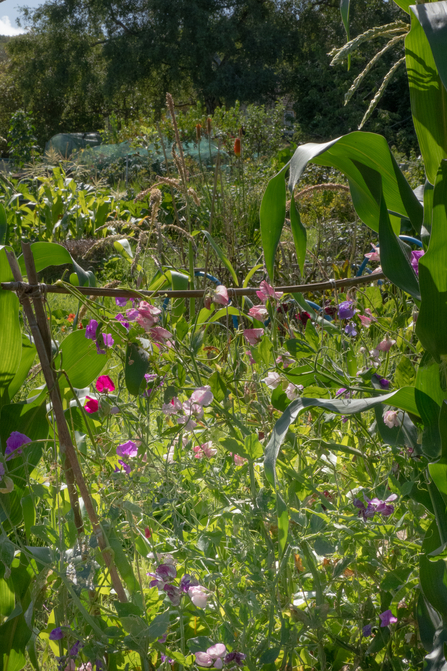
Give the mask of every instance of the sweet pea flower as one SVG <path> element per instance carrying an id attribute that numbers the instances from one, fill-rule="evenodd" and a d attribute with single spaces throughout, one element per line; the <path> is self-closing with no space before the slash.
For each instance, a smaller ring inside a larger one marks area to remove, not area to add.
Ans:
<path id="1" fill-rule="evenodd" d="M 0 462 L 0 481 L 2 480 L 4 475 L 5 475 L 5 468 L 2 462 Z"/>
<path id="2" fill-rule="evenodd" d="M 151 538 L 152 534 L 152 532 L 149 527 L 146 527 L 144 531 L 144 534 L 146 538 L 147 539 Z"/>
<path id="3" fill-rule="evenodd" d="M 372 632 L 372 624 L 366 624 L 362 629 L 362 635 L 363 637 L 367 637 L 371 636 Z"/>
<path id="4" fill-rule="evenodd" d="M 381 619 L 380 627 L 385 627 L 391 625 L 389 624 L 397 623 L 398 619 L 393 615 L 391 610 L 387 610 L 380 614 L 379 615 L 380 621 Z"/>
<path id="5" fill-rule="evenodd" d="M 367 499 L 367 507 L 360 499 L 355 499 L 353 503 L 358 510 L 358 516 L 363 518 L 365 522 L 369 518 L 373 519 L 376 513 L 376 509 Z"/>
<path id="6" fill-rule="evenodd" d="M 309 319 L 311 319 L 311 315 L 306 311 L 302 311 L 297 313 L 296 317 L 301 324 L 305 327 Z"/>
<path id="7" fill-rule="evenodd" d="M 196 403 L 202 406 L 207 406 L 213 401 L 214 397 L 210 387 L 211 386 L 207 385 L 196 389 L 192 394 L 190 398 L 191 402 Z"/>
<path id="8" fill-rule="evenodd" d="M 106 351 L 102 349 L 101 344 L 102 346 L 102 342 L 106 348 L 112 347 L 114 343 L 114 340 L 111 334 L 103 333 L 102 332 L 96 341 L 96 346 L 98 355 L 99 354 L 104 354 L 107 352 Z"/>
<path id="9" fill-rule="evenodd" d="M 116 305 L 119 307 L 123 307 L 127 304 L 128 300 L 128 298 L 124 297 L 116 297 L 115 300 Z"/>
<path id="10" fill-rule="evenodd" d="M 338 315 L 340 319 L 351 319 L 354 315 L 356 311 L 353 306 L 353 301 L 348 301 L 343 302 L 339 304 Z"/>
<path id="11" fill-rule="evenodd" d="M 185 432 L 186 431 L 193 431 L 197 426 L 197 422 L 196 422 L 188 416 L 182 416 L 177 418 L 177 422 L 184 425 Z"/>
<path id="12" fill-rule="evenodd" d="M 279 355 L 276 360 L 277 365 L 278 365 L 282 364 L 284 368 L 285 369 L 294 363 L 293 359 L 286 357 L 288 356 L 283 355 Z"/>
<path id="13" fill-rule="evenodd" d="M 22 454 L 21 447 L 28 444 L 32 442 L 32 440 L 24 434 L 16 431 L 13 431 L 7 439 L 6 441 L 5 458 L 13 454 L 18 455 Z M 8 458 L 12 458 L 11 456 Z"/>
<path id="14" fill-rule="evenodd" d="M 259 299 L 265 304 L 268 299 L 272 299 L 274 300 L 279 299 L 283 296 L 283 292 L 275 292 L 274 288 L 265 281 L 260 282 L 260 289 L 256 293 Z"/>
<path id="15" fill-rule="evenodd" d="M 87 396 L 87 398 L 86 396 L 87 402 L 84 406 L 84 410 L 88 413 L 93 413 L 97 412 L 99 408 L 99 404 L 98 400 Z"/>
<path id="16" fill-rule="evenodd" d="M 255 364 L 255 359 L 254 359 L 250 350 L 248 350 L 245 352 L 248 358 L 250 364 L 253 365 Z"/>
<path id="17" fill-rule="evenodd" d="M 68 664 L 65 667 L 64 671 L 76 671 L 76 665 L 74 660 L 72 659 L 70 659 Z"/>
<path id="18" fill-rule="evenodd" d="M 198 582 L 192 575 L 188 574 L 184 574 L 181 579 L 180 582 L 180 588 L 184 593 L 188 593 L 188 591 L 191 587 L 195 586 L 199 586 Z"/>
<path id="19" fill-rule="evenodd" d="M 173 397 L 170 402 L 162 405 L 162 412 L 167 416 L 176 415 L 182 412 L 182 403 L 177 397 Z"/>
<path id="20" fill-rule="evenodd" d="M 136 444 L 132 441 L 128 441 L 127 443 L 121 444 L 116 448 L 116 452 L 118 456 L 125 457 L 136 457 L 138 453 L 138 448 Z"/>
<path id="21" fill-rule="evenodd" d="M 217 449 L 212 448 L 212 441 L 209 441 L 201 445 L 194 446 L 193 450 L 195 453 L 195 459 L 201 459 L 205 456 L 209 458 L 214 457 L 217 453 Z"/>
<path id="22" fill-rule="evenodd" d="M 229 298 L 227 288 L 223 285 L 218 285 L 214 291 L 211 298 L 212 302 L 223 306 L 227 306 L 229 302 Z"/>
<path id="23" fill-rule="evenodd" d="M 181 597 L 181 593 L 179 588 L 173 585 L 169 584 L 165 584 L 163 588 L 170 600 L 173 605 L 176 606 L 180 604 Z"/>
<path id="24" fill-rule="evenodd" d="M 352 322 L 347 324 L 344 330 L 346 335 L 354 337 L 357 335 L 357 331 L 354 322 L 353 324 Z"/>
<path id="25" fill-rule="evenodd" d="M 398 415 L 398 411 L 394 411 L 388 410 L 390 411 L 384 411 L 383 416 L 383 420 L 386 425 L 390 428 L 397 427 L 400 425 L 400 420 Z"/>
<path id="26" fill-rule="evenodd" d="M 240 667 L 244 666 L 244 661 L 246 657 L 247 656 L 243 653 L 237 652 L 238 651 L 234 651 L 232 652 L 227 654 L 224 659 L 224 663 L 227 664 L 233 663 Z"/>
<path id="27" fill-rule="evenodd" d="M 292 401 L 296 399 L 301 391 L 304 389 L 303 385 L 295 385 L 291 383 L 290 382 L 285 391 L 285 393 L 288 399 Z"/>
<path id="28" fill-rule="evenodd" d="M 121 459 L 119 459 L 118 462 L 122 468 L 123 469 L 119 469 L 118 467 L 115 467 L 115 472 L 119 472 L 122 470 L 128 475 L 132 470 L 132 466 L 125 461 Z"/>
<path id="29" fill-rule="evenodd" d="M 368 328 L 370 327 L 372 319 L 370 317 L 363 315 L 358 315 L 363 327 Z"/>
<path id="30" fill-rule="evenodd" d="M 396 340 L 393 340 L 389 338 L 388 333 L 385 337 L 385 339 L 380 342 L 376 347 L 377 350 L 387 353 L 396 342 Z"/>
<path id="31" fill-rule="evenodd" d="M 364 257 L 369 259 L 371 261 L 379 261 L 380 259 L 380 252 L 379 247 L 371 243 L 374 251 L 366 254 L 364 254 Z"/>
<path id="32" fill-rule="evenodd" d="M 268 310 L 264 306 L 259 305 L 255 306 L 254 306 L 249 310 L 248 315 L 259 321 L 263 321 L 268 315 Z"/>
<path id="33" fill-rule="evenodd" d="M 267 386 L 268 388 L 273 390 L 276 389 L 281 382 L 281 377 L 278 373 L 270 371 L 267 376 L 260 381 L 264 382 Z"/>
<path id="34" fill-rule="evenodd" d="M 195 653 L 195 660 L 197 665 L 201 667 L 212 667 L 217 669 L 221 669 L 223 665 L 223 661 L 222 659 L 226 652 L 226 648 L 224 644 L 216 644 L 211 646 L 204 652 L 199 652 Z"/>
<path id="35" fill-rule="evenodd" d="M 50 632 L 49 636 L 49 640 L 57 641 L 63 639 L 65 635 L 61 628 L 62 627 L 57 627 Z"/>
<path id="36" fill-rule="evenodd" d="M 96 382 L 96 388 L 98 392 L 104 392 L 113 391 L 115 390 L 115 386 L 113 382 L 109 376 L 105 375 L 104 376 L 100 376 Z"/>
<path id="37" fill-rule="evenodd" d="M 175 660 L 171 658 L 170 658 L 162 653 L 160 655 L 161 661 L 162 663 L 166 662 L 171 665 L 175 663 Z"/>
<path id="38" fill-rule="evenodd" d="M 161 578 L 164 582 L 168 582 L 175 579 L 177 575 L 176 567 L 171 564 L 164 563 L 159 565 L 156 569 L 156 573 L 157 577 Z"/>
<path id="39" fill-rule="evenodd" d="M 422 250 L 411 251 L 411 260 L 410 262 L 413 269 L 417 276 L 419 274 L 418 267 L 419 259 L 426 253 Z"/>
<path id="40" fill-rule="evenodd" d="M 256 346 L 261 338 L 264 334 L 264 328 L 256 328 L 254 329 L 244 329 L 244 336 L 248 343 L 252 346 Z"/>
<path id="41" fill-rule="evenodd" d="M 248 460 L 248 459 L 236 454 L 233 455 L 234 461 L 234 462 L 237 466 L 241 466 L 245 464 Z"/>
<path id="42" fill-rule="evenodd" d="M 131 308 L 126 311 L 126 313 L 127 319 L 130 321 L 136 321 L 136 320 L 139 315 L 139 314 L 138 310 L 134 308 Z"/>
<path id="43" fill-rule="evenodd" d="M 87 662 L 82 664 L 80 665 L 82 666 L 78 667 L 78 671 L 92 671 L 92 666 L 91 662 Z"/>
<path id="44" fill-rule="evenodd" d="M 394 511 L 394 506 L 390 503 L 398 498 L 396 494 L 392 494 L 384 501 L 377 498 L 372 499 L 369 503 L 374 506 L 377 512 L 383 515 L 383 517 L 387 517 L 391 515 Z"/>
<path id="45" fill-rule="evenodd" d="M 89 339 L 95 340 L 96 338 L 96 332 L 98 328 L 98 324 L 97 320 L 93 319 L 91 319 L 85 330 L 85 337 Z"/>
<path id="46" fill-rule="evenodd" d="M 120 313 L 115 316 L 115 319 L 121 323 L 127 330 L 130 328 L 130 323 L 126 319 L 121 313 Z"/>
<path id="47" fill-rule="evenodd" d="M 207 601 L 210 596 L 209 590 L 200 585 L 194 585 L 189 588 L 187 593 L 192 602 L 196 607 L 204 609 L 207 605 Z"/>
<path id="48" fill-rule="evenodd" d="M 380 378 L 379 381 L 380 384 L 383 389 L 389 389 L 390 385 L 391 384 L 389 380 L 385 378 Z"/>
<path id="49" fill-rule="evenodd" d="M 141 326 L 147 331 L 151 328 L 155 326 L 158 321 L 161 311 L 158 307 L 153 306 L 146 301 L 141 301 L 137 310 L 138 314 L 135 319 L 137 323 Z"/>
<path id="50" fill-rule="evenodd" d="M 189 399 L 184 401 L 182 405 L 183 410 L 185 414 L 189 417 L 194 416 L 199 419 L 202 419 L 204 413 L 202 405 L 193 402 Z"/>
<path id="51" fill-rule="evenodd" d="M 163 344 L 167 344 L 170 338 L 172 338 L 172 334 L 167 330 L 161 327 L 151 327 L 149 331 L 150 336 L 158 342 L 159 341 Z"/>

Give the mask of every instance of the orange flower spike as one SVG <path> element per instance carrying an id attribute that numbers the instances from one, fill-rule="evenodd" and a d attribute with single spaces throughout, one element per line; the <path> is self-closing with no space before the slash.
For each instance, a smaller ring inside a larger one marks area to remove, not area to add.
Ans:
<path id="1" fill-rule="evenodd" d="M 241 142 L 240 138 L 236 138 L 234 145 L 234 152 L 237 157 L 240 157 L 241 155 Z"/>

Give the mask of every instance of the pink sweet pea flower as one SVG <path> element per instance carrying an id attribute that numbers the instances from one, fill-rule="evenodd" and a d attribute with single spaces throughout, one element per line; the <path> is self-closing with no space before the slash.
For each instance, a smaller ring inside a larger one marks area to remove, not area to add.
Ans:
<path id="1" fill-rule="evenodd" d="M 193 586 L 189 587 L 188 591 L 188 595 L 191 599 L 192 603 L 199 608 L 205 608 L 207 604 L 207 601 L 210 596 L 210 592 L 205 587 L 198 585 Z"/>
<path id="2" fill-rule="evenodd" d="M 196 389 L 192 394 L 190 398 L 191 401 L 198 404 L 202 406 L 208 406 L 212 402 L 214 398 L 213 394 L 209 385 L 207 385 Z"/>
<path id="3" fill-rule="evenodd" d="M 252 366 L 253 365 L 255 364 L 255 360 L 252 355 L 250 351 L 251 350 L 247 350 L 246 352 L 247 358 L 248 356 L 249 362 Z"/>
<path id="4" fill-rule="evenodd" d="M 276 389 L 281 382 L 281 377 L 278 373 L 270 371 L 267 376 L 260 381 L 264 382 L 267 386 L 267 387 L 273 390 Z"/>
<path id="5" fill-rule="evenodd" d="M 359 318 L 362 324 L 365 328 L 369 328 L 371 324 L 371 320 L 372 321 L 370 317 L 363 315 L 358 315 Z"/>
<path id="6" fill-rule="evenodd" d="M 383 419 L 385 424 L 390 428 L 396 427 L 400 425 L 400 420 L 397 411 L 385 411 L 383 414 Z"/>
<path id="7" fill-rule="evenodd" d="M 264 334 L 264 328 L 257 328 L 255 329 L 244 329 L 244 336 L 248 343 L 252 346 L 256 346 L 261 338 Z"/>
<path id="8" fill-rule="evenodd" d="M 290 382 L 285 391 L 286 396 L 292 401 L 296 399 L 301 391 L 304 389 L 303 385 L 295 385 L 291 383 Z"/>
<path id="9" fill-rule="evenodd" d="M 377 350 L 384 352 L 388 352 L 391 348 L 396 342 L 396 340 L 391 340 L 387 334 L 384 340 L 381 341 L 376 347 Z"/>
<path id="10" fill-rule="evenodd" d="M 236 454 L 233 454 L 234 462 L 237 466 L 241 466 L 245 464 L 248 460 L 248 459 Z"/>
<path id="11" fill-rule="evenodd" d="M 265 281 L 260 282 L 260 290 L 256 292 L 259 299 L 265 304 L 268 299 L 272 299 L 274 300 L 279 299 L 283 296 L 283 292 L 275 292 L 274 288 Z"/>
<path id="12" fill-rule="evenodd" d="M 98 400 L 87 396 L 87 398 L 86 396 L 87 402 L 84 406 L 84 410 L 89 413 L 93 413 L 97 412 L 99 408 L 99 404 Z"/>
<path id="13" fill-rule="evenodd" d="M 105 375 L 99 377 L 96 383 L 96 388 L 98 392 L 104 392 L 113 391 L 115 390 L 115 386 L 113 382 L 109 376 Z"/>
<path id="14" fill-rule="evenodd" d="M 182 405 L 183 411 L 190 418 L 193 414 L 197 419 L 202 419 L 204 414 L 203 407 L 199 403 L 195 403 L 191 399 L 185 400 Z"/>
<path id="15" fill-rule="evenodd" d="M 177 422 L 184 425 L 184 429 L 187 431 L 193 431 L 193 429 L 197 427 L 197 423 L 192 419 L 188 416 L 177 417 Z"/>
<path id="16" fill-rule="evenodd" d="M 180 400 L 175 396 L 169 403 L 162 405 L 162 412 L 168 416 L 172 415 L 176 415 L 182 412 L 182 404 Z"/>
<path id="17" fill-rule="evenodd" d="M 170 332 L 162 327 L 152 327 L 149 331 L 150 336 L 158 342 L 158 341 L 162 344 L 166 344 L 172 336 Z"/>
<path id="18" fill-rule="evenodd" d="M 363 255 L 371 261 L 379 261 L 380 259 L 380 252 L 379 247 L 371 243 L 374 250 L 374 251 Z"/>
<path id="19" fill-rule="evenodd" d="M 217 453 L 217 449 L 211 447 L 213 442 L 209 441 L 201 445 L 197 446 L 193 448 L 195 455 L 194 455 L 196 459 L 201 459 L 205 456 L 209 458 L 214 457 Z"/>
<path id="20" fill-rule="evenodd" d="M 393 615 L 391 610 L 386 610 L 386 611 L 380 614 L 379 615 L 380 621 L 381 619 L 380 627 L 385 627 L 391 625 L 389 624 L 397 623 L 398 619 L 398 618 Z"/>
<path id="21" fill-rule="evenodd" d="M 259 321 L 263 321 L 268 315 L 268 310 L 264 306 L 256 305 L 258 306 L 254 306 L 249 310 L 248 315 L 258 320 Z"/>
<path id="22" fill-rule="evenodd" d="M 137 310 L 138 314 L 135 318 L 138 324 L 143 327 L 147 331 L 154 326 L 158 321 L 161 310 L 145 301 L 141 301 Z"/>
<path id="23" fill-rule="evenodd" d="M 213 293 L 211 298 L 212 302 L 220 305 L 227 306 L 229 302 L 229 298 L 227 288 L 223 285 L 218 285 Z"/>
<path id="24" fill-rule="evenodd" d="M 412 251 L 411 254 L 411 265 L 417 276 L 419 272 L 418 267 L 419 259 L 426 253 L 422 250 L 418 250 L 416 251 Z"/>

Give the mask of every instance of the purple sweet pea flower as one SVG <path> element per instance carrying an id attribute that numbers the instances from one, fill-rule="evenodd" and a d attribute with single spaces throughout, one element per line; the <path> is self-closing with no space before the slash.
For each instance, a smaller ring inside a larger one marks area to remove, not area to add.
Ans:
<path id="1" fill-rule="evenodd" d="M 365 522 L 369 518 L 373 518 L 376 512 L 376 509 L 374 505 L 371 505 L 371 502 L 367 500 L 367 507 L 360 499 L 355 499 L 353 503 L 356 508 L 358 508 L 358 516 L 363 518 Z"/>
<path id="2" fill-rule="evenodd" d="M 115 300 L 116 305 L 119 307 L 124 307 L 128 301 L 128 298 L 124 297 L 116 297 Z"/>
<path id="3" fill-rule="evenodd" d="M 130 327 L 130 323 L 126 319 L 121 313 L 120 313 L 115 316 L 115 319 L 121 323 L 126 329 L 129 329 Z"/>
<path id="4" fill-rule="evenodd" d="M 127 443 L 121 444 L 116 448 L 116 452 L 118 456 L 125 457 L 136 457 L 138 453 L 138 448 L 136 444 L 132 441 L 128 441 Z"/>
<path id="5" fill-rule="evenodd" d="M 384 501 L 377 498 L 372 499 L 369 503 L 370 505 L 374 506 L 376 511 L 384 516 L 382 517 L 387 517 L 391 515 L 394 511 L 394 506 L 390 503 L 398 498 L 396 494 L 392 494 Z"/>
<path id="6" fill-rule="evenodd" d="M 63 639 L 65 635 L 61 628 L 62 627 L 57 627 L 50 632 L 49 636 L 49 640 L 57 641 Z"/>
<path id="7" fill-rule="evenodd" d="M 8 438 L 6 442 L 5 456 L 7 457 L 13 453 L 17 455 L 22 454 L 21 447 L 32 442 L 32 440 L 24 434 L 16 431 L 13 431 Z"/>
<path id="8" fill-rule="evenodd" d="M 176 606 L 180 604 L 181 596 L 181 592 L 179 588 L 175 586 L 168 583 L 164 585 L 163 589 L 167 594 L 171 602 L 174 606 Z"/>
<path id="9" fill-rule="evenodd" d="M 339 304 L 338 313 L 339 318 L 344 319 L 351 319 L 354 315 L 356 311 L 353 306 L 353 301 L 345 301 Z"/>
<path id="10" fill-rule="evenodd" d="M 107 352 L 104 350 L 102 350 L 101 346 L 103 343 L 106 348 L 112 347 L 114 343 L 114 340 L 111 334 L 104 333 L 100 335 L 96 341 L 96 346 L 98 354 L 104 354 Z"/>
<path id="11" fill-rule="evenodd" d="M 181 579 L 180 582 L 180 589 L 185 593 L 187 593 L 190 587 L 199 585 L 198 581 L 195 578 L 189 574 L 184 574 Z"/>
<path id="12" fill-rule="evenodd" d="M 79 652 L 84 646 L 85 645 L 78 640 L 75 643 L 69 651 L 69 653 L 68 653 L 70 656 L 75 657 L 79 654 Z"/>
<path id="13" fill-rule="evenodd" d="M 85 337 L 89 339 L 95 340 L 98 327 L 98 323 L 95 319 L 91 319 L 85 330 Z"/>
<path id="14" fill-rule="evenodd" d="M 176 578 L 177 573 L 176 569 L 173 565 L 169 564 L 160 564 L 156 569 L 156 574 L 162 579 L 167 582 Z"/>
<path id="15" fill-rule="evenodd" d="M 225 656 L 224 661 L 225 664 L 228 664 L 233 663 L 240 667 L 244 666 L 244 664 L 243 660 L 245 660 L 246 656 L 245 654 L 238 652 L 234 651 L 234 652 L 229 653 Z"/>
<path id="16" fill-rule="evenodd" d="M 162 653 L 161 654 L 161 661 L 163 662 L 167 661 L 170 664 L 174 664 L 175 659 L 170 658 Z"/>
<path id="17" fill-rule="evenodd" d="M 383 389 L 389 389 L 390 385 L 390 381 L 385 378 L 381 378 L 379 381 L 380 384 Z"/>
<path id="18" fill-rule="evenodd" d="M 346 335 L 354 337 L 358 334 L 357 333 L 356 327 L 354 323 L 350 323 L 348 324 L 347 324 L 344 330 Z"/>
<path id="19" fill-rule="evenodd" d="M 410 262 L 413 269 L 416 274 L 417 276 L 418 274 L 418 267 L 419 259 L 426 253 L 422 250 L 411 251 L 411 260 Z"/>
<path id="20" fill-rule="evenodd" d="M 135 321 L 138 316 L 139 316 L 139 312 L 137 309 L 133 308 L 130 309 L 126 311 L 127 319 L 130 321 Z"/>
<path id="21" fill-rule="evenodd" d="M 130 474 L 131 470 L 132 472 L 132 467 L 126 462 L 125 461 L 120 459 L 118 462 L 122 467 L 122 469 L 126 474 Z M 119 470 L 116 466 L 115 468 L 115 472 L 120 472 L 120 468 Z"/>
<path id="22" fill-rule="evenodd" d="M 157 639 L 157 642 L 161 643 L 165 643 L 167 639 L 167 633 L 164 634 L 164 635 Z"/>
<path id="23" fill-rule="evenodd" d="M 362 629 L 362 635 L 363 637 L 367 637 L 371 636 L 372 632 L 372 624 L 366 624 Z"/>
<path id="24" fill-rule="evenodd" d="M 397 622 L 399 620 L 393 615 L 391 610 L 387 610 L 380 614 L 379 617 L 381 621 L 380 626 L 381 627 L 385 627 Z"/>

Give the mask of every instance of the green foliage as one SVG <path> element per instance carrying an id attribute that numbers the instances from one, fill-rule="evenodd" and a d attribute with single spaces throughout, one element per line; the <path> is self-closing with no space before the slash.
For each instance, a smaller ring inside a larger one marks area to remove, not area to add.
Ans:
<path id="1" fill-rule="evenodd" d="M 36 144 L 36 138 L 34 135 L 35 128 L 32 122 L 32 114 L 19 109 L 12 117 L 9 132 L 9 139 L 8 144 L 10 156 L 19 167 L 30 160 L 35 155 L 38 148 Z"/>

